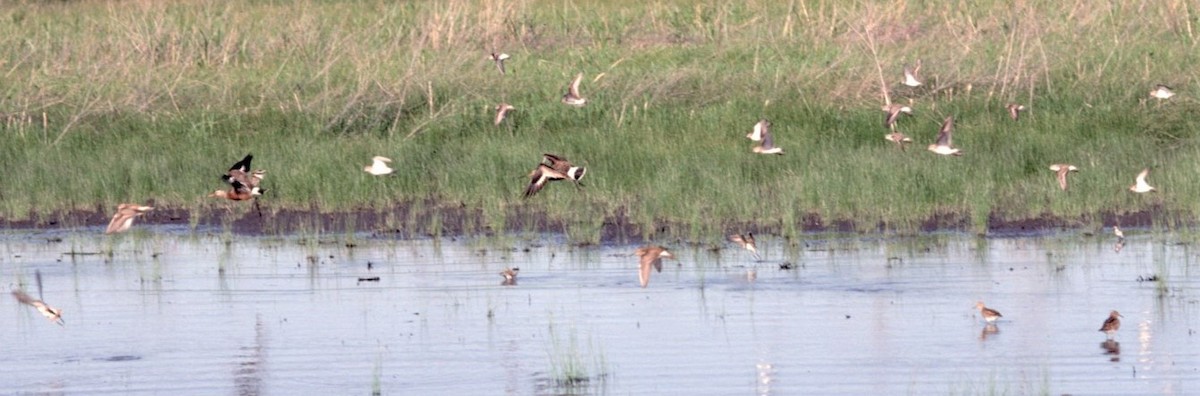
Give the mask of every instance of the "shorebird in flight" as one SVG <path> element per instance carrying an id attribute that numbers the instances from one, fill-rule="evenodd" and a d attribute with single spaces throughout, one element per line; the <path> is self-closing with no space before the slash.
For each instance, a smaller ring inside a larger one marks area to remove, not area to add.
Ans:
<path id="1" fill-rule="evenodd" d="M 505 119 L 507 115 L 510 111 L 515 110 L 515 107 L 509 104 L 505 103 L 501 103 L 495 106 L 495 110 L 496 112 L 494 120 L 494 125 L 499 126 Z"/>
<path id="2" fill-rule="evenodd" d="M 913 139 L 904 134 L 900 132 L 892 132 L 884 136 L 885 139 L 894 143 L 903 151 L 905 150 L 905 145 L 913 142 Z"/>
<path id="3" fill-rule="evenodd" d="M 529 174 L 529 183 L 524 193 L 524 198 L 528 198 L 539 192 L 548 182 L 553 181 L 568 179 L 567 175 L 543 163 L 539 163 L 537 167 Z"/>
<path id="4" fill-rule="evenodd" d="M 248 153 L 244 158 L 230 167 L 226 174 L 221 176 L 222 180 L 232 185 L 235 181 L 249 188 L 254 188 L 258 187 L 260 183 L 265 176 L 266 171 L 261 169 L 252 171 L 250 169 L 253 156 Z M 259 192 L 265 192 L 265 190 L 259 190 Z"/>
<path id="5" fill-rule="evenodd" d="M 488 59 L 492 60 L 495 64 L 502 75 L 506 75 L 506 70 L 503 62 L 511 57 L 505 53 L 496 53 L 494 52 L 489 55 Z"/>
<path id="6" fill-rule="evenodd" d="M 949 116 L 944 121 L 940 130 L 935 144 L 929 145 L 927 149 L 937 154 L 959 156 L 963 155 L 961 150 L 952 146 L 952 135 L 954 128 L 954 120 L 953 116 Z"/>
<path id="7" fill-rule="evenodd" d="M 982 301 L 978 301 L 975 308 L 979 310 L 981 315 L 985 321 L 989 324 L 994 323 L 998 318 L 1003 317 L 1001 313 L 993 309 L 986 307 Z"/>
<path id="8" fill-rule="evenodd" d="M 53 307 L 47 304 L 43 301 L 42 290 L 42 278 L 39 271 L 35 272 L 36 283 L 39 295 L 37 300 L 20 289 L 12 291 L 12 294 L 19 303 L 29 305 L 35 308 L 45 317 L 52 322 L 62 326 L 65 322 L 62 318 L 62 310 Z"/>
<path id="9" fill-rule="evenodd" d="M 1129 190 L 1136 193 L 1144 193 L 1157 190 L 1156 188 L 1149 185 L 1146 180 L 1150 170 L 1149 168 L 1145 168 L 1136 176 L 1135 180 L 1135 184 L 1129 187 Z"/>
<path id="10" fill-rule="evenodd" d="M 207 196 L 210 197 L 220 198 L 237 201 L 247 200 L 262 194 L 263 190 L 258 187 L 249 187 L 236 180 L 231 183 L 231 188 L 227 190 L 217 190 Z"/>
<path id="11" fill-rule="evenodd" d="M 506 268 L 499 274 L 505 279 L 502 281 L 502 285 L 507 286 L 515 285 L 517 281 L 517 276 L 520 269 L 516 267 Z"/>
<path id="12" fill-rule="evenodd" d="M 675 256 L 665 248 L 661 246 L 653 245 L 638 248 L 634 254 L 640 257 L 639 279 L 641 287 L 645 288 L 648 284 L 652 268 L 659 272 L 662 270 L 662 259 L 666 258 L 675 259 Z"/>
<path id="13" fill-rule="evenodd" d="M 769 129 L 771 126 L 771 122 L 764 118 L 757 122 L 753 127 L 751 132 L 746 135 L 747 138 L 751 140 L 756 142 L 761 141 L 764 135 L 765 134 L 769 133 Z"/>
<path id="14" fill-rule="evenodd" d="M 579 91 L 583 76 L 583 73 L 578 73 L 570 85 L 567 93 L 562 96 L 561 102 L 568 105 L 579 107 L 583 107 L 588 100 L 582 96 Z"/>
<path id="15" fill-rule="evenodd" d="M 911 69 L 907 64 L 904 68 L 904 79 L 903 84 L 910 87 L 917 87 L 923 84 L 922 83 L 919 77 L 919 73 L 921 66 L 921 62 L 918 60 L 915 67 Z"/>
<path id="16" fill-rule="evenodd" d="M 134 219 L 148 211 L 153 210 L 153 207 L 124 203 L 119 205 L 116 213 L 112 218 L 105 232 L 107 234 L 120 233 L 130 229 Z"/>
<path id="17" fill-rule="evenodd" d="M 899 118 L 901 114 L 913 115 L 913 111 L 911 107 L 897 103 L 883 106 L 881 110 L 885 113 L 884 126 L 894 131 L 896 122 Z"/>
<path id="18" fill-rule="evenodd" d="M 587 171 L 585 167 L 577 166 L 572 163 L 564 157 L 548 153 L 543 153 L 543 160 L 554 170 L 561 173 L 566 176 L 566 179 L 573 181 L 578 186 L 580 181 L 585 175 Z"/>
<path id="19" fill-rule="evenodd" d="M 1098 331 L 1106 333 L 1108 339 L 1111 340 L 1114 338 L 1116 332 L 1119 330 L 1121 323 L 1119 318 L 1123 316 L 1118 311 L 1114 310 L 1110 312 L 1109 317 L 1103 322 L 1102 326 Z"/>
<path id="20" fill-rule="evenodd" d="M 388 166 L 388 163 L 393 162 L 390 158 L 379 156 L 374 156 L 372 159 L 372 164 L 363 168 L 365 172 L 376 176 L 387 175 L 393 173 L 394 169 Z"/>
<path id="21" fill-rule="evenodd" d="M 1169 99 L 1175 95 L 1171 88 L 1167 86 L 1162 84 L 1158 84 L 1154 89 L 1150 91 L 1150 96 L 1156 99 L 1163 100 Z"/>
<path id="22" fill-rule="evenodd" d="M 761 256 L 758 253 L 754 237 L 752 233 L 748 233 L 746 234 L 733 234 L 728 236 L 728 240 L 737 244 L 741 247 L 751 252 L 755 259 L 761 260 Z"/>
<path id="23" fill-rule="evenodd" d="M 1009 103 L 1006 108 L 1011 119 L 1015 121 L 1019 119 L 1020 112 L 1025 111 L 1026 107 L 1023 105 L 1015 103 Z"/>
<path id="24" fill-rule="evenodd" d="M 770 123 L 768 122 L 765 127 L 761 128 L 757 133 L 761 133 L 761 138 L 758 144 L 753 147 L 751 152 L 761 154 L 774 154 L 783 155 L 783 149 L 774 145 L 773 136 L 769 129 Z"/>
<path id="25" fill-rule="evenodd" d="M 1069 172 L 1078 171 L 1078 168 L 1076 166 L 1068 164 L 1051 164 L 1049 169 L 1056 172 L 1057 178 L 1058 183 L 1061 190 L 1065 191 L 1068 187 L 1067 180 L 1067 176 Z"/>

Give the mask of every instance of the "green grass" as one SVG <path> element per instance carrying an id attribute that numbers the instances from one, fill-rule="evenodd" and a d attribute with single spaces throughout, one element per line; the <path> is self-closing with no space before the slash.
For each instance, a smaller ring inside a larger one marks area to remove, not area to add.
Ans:
<path id="1" fill-rule="evenodd" d="M 425 211 L 464 205 L 480 212 L 479 225 L 503 230 L 520 213 L 544 213 L 576 241 L 598 240 L 600 219 L 622 212 L 653 235 L 655 223 L 684 225 L 681 235 L 714 235 L 731 224 L 755 223 L 791 236 L 805 216 L 852 221 L 859 229 L 915 230 L 931 218 L 953 213 L 983 231 L 989 218 L 1022 219 L 1048 214 L 1070 219 L 1095 219 L 1097 214 L 1154 211 L 1156 223 L 1170 227 L 1200 212 L 1198 197 L 1200 89 L 1197 10 L 1188 2 L 1090 4 L 924 1 L 883 4 L 822 1 L 760 2 L 449 1 L 402 3 L 370 1 L 103 3 L 34 3 L 0 5 L 0 155 L 0 218 L 28 219 L 66 210 L 114 207 L 117 202 L 138 201 L 210 215 L 226 205 L 203 197 L 222 186 L 216 176 L 248 152 L 255 153 L 255 167 L 268 169 L 263 208 L 345 212 L 418 202 Z M 521 199 L 525 176 L 545 152 L 561 154 L 590 168 L 582 192 L 560 182 L 527 201 Z M 917 115 L 901 119 L 898 127 L 918 141 L 904 153 L 883 140 L 881 78 L 887 81 L 890 101 L 912 101 Z M 768 117 L 785 156 L 754 156 L 744 135 L 760 117 Z M 947 114 L 959 120 L 954 141 L 967 155 L 943 159 L 923 150 Z M 583 72 L 589 105 L 576 110 L 557 101 L 576 72 Z M 393 157 L 396 176 L 374 179 L 360 170 L 374 154 Z M 911 89 L 898 85 L 902 66 L 922 59 L 926 87 Z M 1136 196 L 1124 190 L 1145 166 L 1160 193 Z M 1049 163 L 1080 165 L 1067 192 L 1058 191 Z M 492 127 L 490 108 L 503 100 L 518 107 L 507 126 Z M 1169 84 L 1180 94 L 1160 106 L 1146 96 L 1155 83 Z M 501 77 L 485 57 L 492 50 L 510 53 L 509 75 Z M 1014 100 L 1031 108 L 1018 123 L 1007 119 L 1003 105 Z M 397 217 L 391 222 L 411 226 L 414 219 Z"/>

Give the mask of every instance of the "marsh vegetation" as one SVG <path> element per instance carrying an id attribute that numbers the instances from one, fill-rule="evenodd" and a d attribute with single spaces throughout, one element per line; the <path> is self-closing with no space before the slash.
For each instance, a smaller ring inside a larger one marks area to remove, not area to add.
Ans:
<path id="1" fill-rule="evenodd" d="M 352 220 L 359 211 L 382 213 L 382 222 L 398 228 L 414 222 L 440 231 L 445 211 L 464 211 L 475 229 L 553 228 L 581 241 L 598 240 L 606 219 L 624 218 L 647 237 L 669 224 L 686 237 L 720 238 L 719 229 L 747 225 L 786 236 L 840 222 L 852 230 L 913 230 L 943 227 L 985 231 L 990 223 L 1050 218 L 1053 224 L 1094 229 L 1132 213 L 1155 225 L 1174 226 L 1200 212 L 1197 139 L 1200 89 L 1193 65 L 1198 63 L 1195 4 L 1184 1 L 1092 4 L 928 1 L 877 3 L 818 1 L 760 2 L 590 2 L 453 0 L 434 2 L 41 2 L 0 6 L 0 114 L 0 167 L 0 218 L 41 220 L 75 210 L 108 210 L 120 202 L 149 202 L 202 217 L 220 216 L 229 203 L 206 201 L 228 164 L 249 152 L 268 172 L 263 212 L 304 211 L 332 230 L 374 226 Z M 529 200 L 521 200 L 525 176 L 545 152 L 561 154 L 590 169 L 582 191 L 556 184 Z M 880 106 L 887 101 L 913 104 L 915 116 L 900 119 L 897 127 L 917 141 L 905 152 L 885 141 Z M 953 140 L 967 155 L 945 159 L 920 149 L 933 140 L 941 119 L 952 114 L 959 123 Z M 759 118 L 770 118 L 782 156 L 751 155 L 746 133 Z M 558 100 L 575 74 L 582 73 L 586 107 L 563 106 Z M 1126 191 L 1137 171 L 1149 167 L 1158 193 L 1136 195 Z M 393 158 L 394 175 L 374 178 L 361 170 L 375 154 Z M 1081 167 L 1064 193 L 1047 166 L 1065 162 Z M 920 62 L 925 85 L 913 89 L 900 84 L 902 67 Z M 504 124 L 492 125 L 492 107 L 504 101 L 516 107 Z M 1179 94 L 1167 101 L 1150 100 L 1148 91 L 1161 82 Z M 511 54 L 503 76 L 487 57 L 492 51 Z M 1012 101 L 1029 107 L 1018 122 L 1010 119 L 1004 107 Z M 531 213 L 547 220 L 530 226 Z"/>

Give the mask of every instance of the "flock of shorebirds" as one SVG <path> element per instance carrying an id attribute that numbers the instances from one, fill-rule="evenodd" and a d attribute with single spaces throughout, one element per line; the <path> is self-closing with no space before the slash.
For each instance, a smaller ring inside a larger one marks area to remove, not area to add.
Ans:
<path id="1" fill-rule="evenodd" d="M 229 187 L 212 192 L 209 197 L 238 201 L 254 199 L 266 191 L 259 186 L 267 172 L 261 169 L 251 170 L 252 155 L 248 154 L 230 168 L 221 178 Z M 545 153 L 540 163 L 528 174 L 528 183 L 523 194 L 524 198 L 532 197 L 553 181 L 570 180 L 578 188 L 587 171 L 585 167 L 575 165 L 563 156 Z M 674 255 L 664 246 L 652 245 L 638 248 L 633 254 L 639 257 L 639 284 L 644 288 L 648 285 L 652 270 L 662 272 L 662 259 L 675 259 Z M 883 125 L 889 132 L 883 138 L 893 143 L 902 151 L 915 140 L 895 129 L 901 116 L 914 114 L 911 105 L 888 103 L 881 108 L 885 115 Z M 759 119 L 745 137 L 756 143 L 751 149 L 752 153 L 768 155 L 783 155 L 783 149 L 775 145 L 769 119 Z M 149 206 L 125 203 L 119 205 L 106 230 L 106 234 L 120 233 L 130 229 L 135 218 L 154 209 Z M 954 117 L 949 115 L 944 120 L 934 143 L 927 146 L 927 150 L 943 156 L 963 156 L 963 151 L 953 145 Z M 19 302 L 30 305 L 55 323 L 63 325 L 62 312 L 17 289 L 13 294 Z M 583 108 L 589 100 L 581 94 L 580 87 L 583 81 L 583 73 L 578 73 L 571 81 L 561 99 L 562 104 Z M 392 174 L 391 159 L 383 156 L 374 156 L 363 170 L 370 175 L 381 176 Z M 1054 163 L 1048 168 L 1055 173 L 1060 190 L 1068 190 L 1067 175 L 1080 169 L 1076 166 L 1064 163 Z M 757 259 L 761 259 L 752 233 L 729 235 L 728 240 L 749 251 Z M 919 72 L 921 65 L 918 60 L 915 67 L 904 66 L 902 85 L 915 88 L 923 85 Z M 1129 190 L 1136 193 L 1146 193 L 1157 190 L 1147 182 L 1149 167 L 1139 173 Z M 1120 326 L 1119 313 L 1114 310 L 1100 328 L 1111 339 Z M 506 102 L 495 106 L 494 125 L 500 126 L 516 107 Z M 990 327 L 1003 315 L 979 302 L 975 306 Z M 1176 95 L 1169 86 L 1159 84 L 1150 93 L 1150 97 L 1165 101 Z M 511 57 L 504 53 L 491 53 L 488 57 L 502 75 L 506 74 L 505 61 Z M 1017 103 L 1008 103 L 1005 108 L 1009 117 L 1016 122 L 1027 107 Z M 501 273 L 504 279 L 502 285 L 515 285 L 520 268 L 505 268 Z M 1119 239 L 1113 249 L 1119 253 L 1124 244 L 1124 234 L 1115 224 L 1112 229 Z M 40 298 L 41 278 L 39 271 L 37 280 Z"/>

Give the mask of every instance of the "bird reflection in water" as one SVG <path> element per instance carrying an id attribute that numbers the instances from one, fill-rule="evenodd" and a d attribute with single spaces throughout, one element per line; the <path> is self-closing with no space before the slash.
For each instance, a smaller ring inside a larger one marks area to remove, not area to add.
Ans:
<path id="1" fill-rule="evenodd" d="M 1120 343 L 1110 339 L 1105 341 L 1100 344 L 1101 348 L 1105 350 L 1104 354 L 1110 356 L 1110 362 L 1120 362 Z"/>
<path id="2" fill-rule="evenodd" d="M 983 327 L 980 336 L 980 341 L 986 341 L 989 336 L 995 335 L 999 333 L 999 329 L 995 324 L 989 323 Z"/>
<path id="3" fill-rule="evenodd" d="M 772 395 L 771 385 L 775 380 L 775 371 L 773 365 L 769 363 L 761 362 L 756 365 L 758 377 L 757 386 L 757 395 L 762 396 Z"/>

